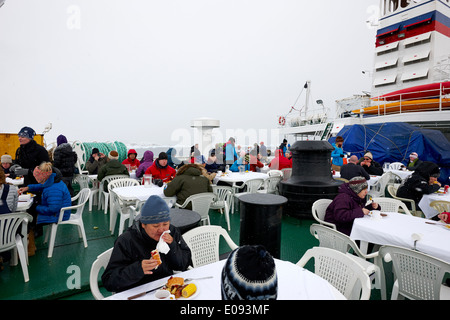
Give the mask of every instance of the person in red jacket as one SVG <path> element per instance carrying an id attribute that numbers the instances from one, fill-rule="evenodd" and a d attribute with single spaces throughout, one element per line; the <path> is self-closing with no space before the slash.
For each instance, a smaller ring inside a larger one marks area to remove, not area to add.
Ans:
<path id="1" fill-rule="evenodd" d="M 264 166 L 264 165 L 261 161 L 260 163 L 261 155 L 258 153 L 257 153 L 256 149 L 253 149 L 250 153 L 250 171 L 254 172 L 258 172 L 256 168 L 263 168 Z"/>
<path id="2" fill-rule="evenodd" d="M 277 149 L 275 153 L 275 158 L 273 159 L 272 160 L 269 165 L 270 169 L 275 170 L 281 170 L 285 168 L 292 168 L 292 159 L 290 160 L 286 158 L 283 154 L 283 152 L 281 149 Z"/>
<path id="3" fill-rule="evenodd" d="M 153 180 L 159 179 L 165 182 L 171 181 L 176 175 L 176 170 L 169 166 L 168 163 L 168 157 L 166 153 L 165 152 L 161 152 L 158 157 L 153 163 L 145 172 L 145 174 L 151 174 Z"/>
<path id="4" fill-rule="evenodd" d="M 130 170 L 135 170 L 140 166 L 140 162 L 137 158 L 137 153 L 134 149 L 130 149 L 128 152 L 127 158 L 121 163 L 125 165 L 125 166 L 130 165 Z"/>

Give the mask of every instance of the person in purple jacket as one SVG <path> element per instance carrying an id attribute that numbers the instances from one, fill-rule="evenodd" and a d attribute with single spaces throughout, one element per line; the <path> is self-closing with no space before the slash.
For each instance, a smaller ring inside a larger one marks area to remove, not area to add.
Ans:
<path id="1" fill-rule="evenodd" d="M 136 171 L 136 177 L 139 178 L 143 177 L 146 170 L 153 164 L 154 158 L 154 154 L 152 151 L 148 150 L 146 152 L 145 150 L 143 157 L 140 162 L 140 165 Z"/>
<path id="2" fill-rule="evenodd" d="M 354 219 L 363 217 L 368 214 L 369 214 L 370 210 L 381 210 L 380 205 L 374 202 L 366 205 L 366 196 L 368 192 L 368 184 L 366 179 L 361 176 L 353 178 L 347 183 L 341 185 L 339 189 L 339 193 L 328 207 L 326 210 L 325 221 L 332 223 L 336 225 L 337 230 L 347 235 L 350 235 Z"/>

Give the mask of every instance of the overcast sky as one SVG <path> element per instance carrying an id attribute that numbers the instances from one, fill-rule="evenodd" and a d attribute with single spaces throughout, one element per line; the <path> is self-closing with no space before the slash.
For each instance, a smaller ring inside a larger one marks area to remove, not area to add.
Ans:
<path id="1" fill-rule="evenodd" d="M 372 79 L 361 71 L 373 69 L 375 30 L 365 22 L 374 18 L 379 0 L 316 1 L 296 0 L 16 0 L 7 0 L 0 10 L 0 102 L 2 117 L 0 132 L 16 133 L 24 126 L 30 126 L 41 134 L 48 122 L 53 124 L 51 131 L 45 135 L 47 143 L 53 142 L 59 134 L 65 134 L 69 141 L 100 142 L 114 141 L 169 145 L 177 144 L 175 132 L 189 132 L 191 120 L 204 117 L 220 120 L 220 131 L 224 138 L 235 130 L 266 132 L 266 139 L 270 139 L 270 131 L 277 128 L 278 116 L 287 114 L 297 98 L 305 82 L 311 80 L 312 102 L 322 98 L 326 107 L 335 110 L 335 101 L 370 90 Z M 304 94 L 295 107 L 304 105 Z"/>

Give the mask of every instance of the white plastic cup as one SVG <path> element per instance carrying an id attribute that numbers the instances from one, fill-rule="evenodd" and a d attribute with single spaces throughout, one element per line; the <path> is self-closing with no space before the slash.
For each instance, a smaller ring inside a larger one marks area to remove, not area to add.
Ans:
<path id="1" fill-rule="evenodd" d="M 172 294 L 167 290 L 157 290 L 155 294 L 155 298 L 159 299 L 160 300 L 175 300 L 175 296 Z"/>

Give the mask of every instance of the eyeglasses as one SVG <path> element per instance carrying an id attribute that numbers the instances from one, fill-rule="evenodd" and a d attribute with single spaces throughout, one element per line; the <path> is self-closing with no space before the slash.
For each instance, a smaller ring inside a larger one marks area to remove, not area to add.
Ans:
<path id="1" fill-rule="evenodd" d="M 372 159 L 365 157 L 364 160 L 368 161 L 372 161 Z"/>

